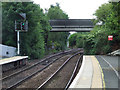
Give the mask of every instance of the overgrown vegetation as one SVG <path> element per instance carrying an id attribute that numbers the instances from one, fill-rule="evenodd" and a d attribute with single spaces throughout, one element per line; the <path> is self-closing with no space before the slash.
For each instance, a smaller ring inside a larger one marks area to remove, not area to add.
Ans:
<path id="1" fill-rule="evenodd" d="M 84 48 L 85 50 L 85 54 L 106 54 L 110 52 L 120 48 L 120 21 L 119 23 L 120 17 L 120 1 L 119 3 L 115 2 L 117 3 L 110 3 L 104 4 L 99 7 L 94 14 L 96 17 L 95 21 L 94 22 L 95 26 L 93 30 L 89 33 L 76 33 L 73 35 L 71 35 L 70 40 L 69 38 L 70 44 L 71 46 L 75 46 L 80 48 Z M 108 35 L 113 35 L 113 41 L 108 41 Z"/>
<path id="2" fill-rule="evenodd" d="M 32 3 L 34 2 L 3 2 L 2 5 L 2 40 L 2 44 L 8 45 L 11 46 L 17 47 L 17 37 L 14 26 L 14 23 L 17 18 L 17 14 L 20 13 L 26 13 L 27 16 L 26 16 L 29 23 L 29 25 L 28 32 L 21 32 L 20 35 L 20 51 L 21 55 L 27 55 L 31 58 L 40 58 L 44 56 L 46 52 L 53 51 L 51 52 L 62 50 L 64 50 L 66 46 L 67 37 L 69 33 L 53 33 L 49 32 L 51 28 L 49 24 L 49 20 L 52 19 L 68 19 L 68 15 L 62 11 L 58 3 L 57 2 L 56 6 L 51 5 L 51 6 L 47 11 L 46 9 L 46 13 L 44 13 L 42 7 L 41 9 L 39 5 Z"/>
<path id="3" fill-rule="evenodd" d="M 69 34 L 68 32 L 51 32 L 52 33 L 49 33 L 48 42 L 49 44 L 48 45 L 49 49 L 52 45 L 54 45 L 53 50 L 55 52 L 61 50 L 65 50 L 65 49 L 67 45 L 67 38 Z M 48 11 L 47 15 L 49 18 L 50 19 L 68 19 L 68 15 L 61 10 L 59 5 L 60 4 L 56 3 L 56 6 L 51 5 L 51 6 Z"/>

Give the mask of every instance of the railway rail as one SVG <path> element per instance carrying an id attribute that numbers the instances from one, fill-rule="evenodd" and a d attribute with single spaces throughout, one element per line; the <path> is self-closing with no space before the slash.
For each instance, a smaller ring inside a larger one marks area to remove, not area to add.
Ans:
<path id="1" fill-rule="evenodd" d="M 34 60 L 36 61 L 32 60 L 32 62 L 30 62 L 26 65 L 22 67 L 14 69 L 11 69 L 7 71 L 2 73 L 2 78 L 6 77 L 7 75 L 7 77 L 13 74 L 14 73 L 20 72 L 25 70 L 25 69 L 33 66 L 40 63 L 46 59 L 56 56 L 62 54 L 67 53 L 72 51 L 70 50 L 63 52 L 59 52 L 59 53 L 48 56 L 46 56 L 48 57 L 41 60 Z M 76 51 L 75 48 L 74 51 Z M 79 49 L 78 48 L 78 50 L 79 50 Z M 34 61 L 34 62 L 33 63 L 33 61 Z"/>
<path id="2" fill-rule="evenodd" d="M 62 88 L 66 90 L 66 88 L 67 90 L 69 86 L 73 80 L 77 73 L 80 67 L 80 65 L 78 65 L 82 62 L 81 58 L 82 60 L 83 53 L 80 52 L 76 53 L 70 57 L 58 68 L 56 72 L 55 72 L 41 85 L 35 90 L 38 90 L 48 88 L 55 88 L 51 86 L 55 86 L 57 82 L 59 82 L 61 83 L 61 82 L 63 83 L 64 82 L 65 85 L 62 85 L 62 87 L 55 87 L 58 88 Z M 72 71 L 72 74 L 69 74 L 70 77 L 69 80 L 65 80 L 62 82 L 62 81 L 60 82 L 60 81 L 58 78 L 60 77 L 62 77 L 66 79 L 63 74 L 63 76 L 61 76 L 59 75 L 62 70 L 65 71 L 63 70 L 66 65 L 67 67 L 68 62 L 70 65 L 70 63 L 74 64 L 74 65 L 75 66 L 70 68 L 72 69 L 69 71 Z M 77 61 L 74 60 L 75 59 L 71 60 L 73 59 L 72 58 L 76 57 L 77 57 Z M 57 79 L 58 80 L 54 80 L 57 78 L 54 77 L 58 77 Z M 73 63 L 73 61 L 76 62 L 74 63 Z M 80 54 L 82 55 L 79 55 Z M 72 63 L 71 61 L 72 60 Z"/>
<path id="3" fill-rule="evenodd" d="M 54 62 L 63 56 L 63 54 L 67 54 L 67 53 L 79 51 L 80 49 L 76 50 L 71 50 L 63 52 L 62 52 L 52 55 L 51 56 L 44 59 L 36 63 L 31 66 L 26 68 L 23 70 L 21 70 L 17 72 L 3 78 L 2 77 L 3 85 L 3 89 L 11 89 L 15 87 L 26 80 L 30 78 L 39 72 L 43 70 L 53 63 Z M 37 69 L 37 71 L 34 70 Z M 33 72 L 34 71 L 36 72 Z"/>
<path id="4" fill-rule="evenodd" d="M 77 62 L 74 69 L 72 74 L 67 84 L 68 85 L 66 85 L 64 90 L 67 90 L 71 84 L 77 74 L 78 73 L 81 66 L 81 65 L 78 64 L 82 63 L 83 54 L 81 54 L 81 55 L 77 61 Z"/>

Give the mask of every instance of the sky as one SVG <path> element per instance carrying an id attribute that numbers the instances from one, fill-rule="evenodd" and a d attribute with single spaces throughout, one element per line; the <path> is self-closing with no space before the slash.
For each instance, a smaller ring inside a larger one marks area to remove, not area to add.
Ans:
<path id="1" fill-rule="evenodd" d="M 48 10 L 51 4 L 54 5 L 56 5 L 56 3 L 59 3 L 61 8 L 64 12 L 68 14 L 70 20 L 71 19 L 92 19 L 96 17 L 92 15 L 96 12 L 95 11 L 99 8 L 100 5 L 101 7 L 101 4 L 108 3 L 109 0 L 31 0 L 35 2 L 33 3 L 40 4 L 40 7 L 44 9 L 47 8 Z"/>

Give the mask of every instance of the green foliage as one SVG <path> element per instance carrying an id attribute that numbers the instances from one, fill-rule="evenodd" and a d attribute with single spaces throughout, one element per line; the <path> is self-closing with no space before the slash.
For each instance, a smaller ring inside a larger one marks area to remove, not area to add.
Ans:
<path id="1" fill-rule="evenodd" d="M 105 4 L 102 4 L 104 5 L 100 6 L 98 10 L 97 9 L 94 15 L 96 16 L 95 22 L 94 20 L 95 25 L 94 29 L 89 33 L 81 33 L 75 34 L 74 38 L 75 37 L 77 37 L 76 40 L 76 46 L 81 48 L 82 47 L 84 48 L 85 52 L 85 54 L 106 54 L 110 52 L 120 48 L 120 21 L 119 23 L 120 15 L 120 11 L 119 13 L 120 7 L 120 3 L 109 3 Z M 113 41 L 108 41 L 108 35 L 113 35 Z M 75 38 L 74 40 L 72 35 L 70 39 L 71 40 L 69 40 L 71 44 L 70 44 L 72 47 L 72 43 L 75 42 Z M 98 23 L 101 23 L 101 25 L 96 24 Z"/>
<path id="2" fill-rule="evenodd" d="M 97 19 L 96 18 L 95 23 L 102 22 L 102 24 L 104 24 L 106 20 L 106 19 L 109 15 L 111 13 L 111 9 L 112 5 L 113 4 L 108 3 L 101 5 L 99 8 L 99 10 L 98 8 L 94 14 L 95 15 Z"/>
<path id="3" fill-rule="evenodd" d="M 69 38 L 69 45 L 72 47 L 74 47 L 76 44 L 77 33 L 72 34 Z"/>
<path id="4" fill-rule="evenodd" d="M 58 3 L 56 3 L 56 6 L 51 5 L 51 7 L 49 9 L 47 14 L 50 19 L 68 19 L 68 15 L 65 13 L 63 11 L 60 7 Z"/>
<path id="5" fill-rule="evenodd" d="M 67 32 L 50 32 L 48 36 L 48 48 L 51 49 L 53 49 L 50 47 L 54 46 L 54 49 L 58 51 L 61 50 L 65 50 L 67 45 L 67 40 L 69 33 Z M 68 15 L 65 13 L 63 11 L 60 7 L 58 3 L 56 3 L 56 6 L 51 5 L 51 6 L 48 11 L 47 15 L 49 18 L 50 19 L 68 19 Z"/>
<path id="6" fill-rule="evenodd" d="M 21 52 L 20 50 L 21 55 L 27 55 L 31 57 L 32 58 L 41 58 L 44 54 L 45 50 L 44 49 L 44 38 L 42 34 L 40 33 L 44 32 L 45 29 L 42 27 L 48 26 L 46 27 L 51 27 L 47 25 L 42 22 L 46 22 L 49 20 L 45 20 L 46 16 L 44 15 L 43 10 L 38 6 L 40 5 L 34 4 L 31 2 L 12 2 L 8 3 L 8 2 L 6 3 L 2 3 L 3 7 L 2 13 L 3 19 L 3 30 L 2 28 L 3 36 L 3 44 L 13 46 L 17 47 L 16 46 L 16 40 L 17 42 L 16 38 L 17 36 L 14 28 L 14 24 L 15 20 L 18 20 L 17 14 L 20 13 L 26 13 L 27 16 L 26 16 L 29 23 L 29 25 L 28 32 L 21 32 L 20 35 L 20 44 Z M 49 30 L 48 28 L 47 30 Z"/>
<path id="7" fill-rule="evenodd" d="M 58 3 L 56 3 L 56 6 L 52 6 L 52 4 L 50 8 L 47 13 L 43 13 L 43 9 L 41 9 L 39 5 L 35 4 L 32 2 L 3 2 L 2 5 L 2 18 L 3 20 L 2 25 L 3 23 L 2 32 L 2 43 L 6 45 L 17 47 L 17 37 L 14 26 L 16 20 L 21 22 L 21 18 L 19 17 L 18 16 L 19 13 L 26 13 L 26 15 L 28 22 L 28 32 L 20 32 L 20 51 L 21 55 L 27 55 L 31 58 L 40 58 L 44 56 L 46 50 L 47 53 L 48 51 L 49 50 L 55 52 L 60 50 L 64 50 L 66 47 L 67 38 L 69 34 L 70 33 L 64 32 L 58 32 L 54 33 L 48 32 L 52 29 L 51 28 L 49 24 L 49 19 L 68 19 L 68 15 L 67 14 L 63 12 Z M 54 45 L 54 49 L 52 48 Z M 51 50 L 52 49 L 54 50 Z"/>

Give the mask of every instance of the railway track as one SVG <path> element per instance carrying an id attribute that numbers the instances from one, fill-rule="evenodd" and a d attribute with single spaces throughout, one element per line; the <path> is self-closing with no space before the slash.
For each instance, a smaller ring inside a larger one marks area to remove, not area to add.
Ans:
<path id="1" fill-rule="evenodd" d="M 76 75 L 80 67 L 80 63 L 83 61 L 81 60 L 83 55 L 81 52 L 79 52 L 75 54 L 68 58 L 56 71 L 57 72 L 55 72 L 42 84 L 35 90 L 37 90 L 49 88 L 55 88 L 53 89 L 57 88 L 58 89 L 59 88 L 66 89 L 64 90 L 68 89 L 68 88 Z M 66 69 L 71 68 L 69 71 Z M 67 72 L 67 76 L 65 75 Z M 61 74 L 62 73 L 64 74 Z"/>
<path id="2" fill-rule="evenodd" d="M 13 73 L 17 73 L 26 70 L 27 68 L 29 69 L 30 67 L 32 68 L 33 67 L 38 64 L 46 60 L 45 60 L 53 57 L 62 54 L 63 52 L 57 53 L 57 54 L 53 54 L 53 55 L 51 55 L 41 60 L 40 60 L 39 61 L 37 60 L 37 61 L 35 61 L 35 63 L 34 62 L 31 63 L 30 62 L 28 63 L 29 65 L 26 65 L 27 66 L 21 67 L 21 68 L 18 68 L 18 70 L 16 69 L 13 70 L 13 69 L 7 71 L 9 71 L 3 72 L 2 77 L 5 78 L 13 74 Z M 30 63 L 30 64 L 29 63 Z"/>
<path id="3" fill-rule="evenodd" d="M 3 89 L 10 89 L 15 87 L 26 80 L 30 78 L 39 72 L 43 70 L 53 63 L 54 62 L 60 58 L 64 56 L 62 55 L 65 54 L 73 52 L 73 53 L 77 51 L 78 50 L 70 50 L 72 51 L 68 51 L 62 52 L 54 55 L 50 55 L 52 56 L 46 58 L 39 62 L 38 62 L 31 66 L 26 68 L 23 70 L 21 70 L 17 72 L 3 78 L 2 79 L 3 85 Z"/>
<path id="4" fill-rule="evenodd" d="M 81 54 L 77 61 L 77 62 L 74 69 L 72 74 L 67 84 L 66 85 L 64 90 L 67 90 L 71 84 L 77 74 L 78 73 L 82 63 L 83 54 Z"/>

